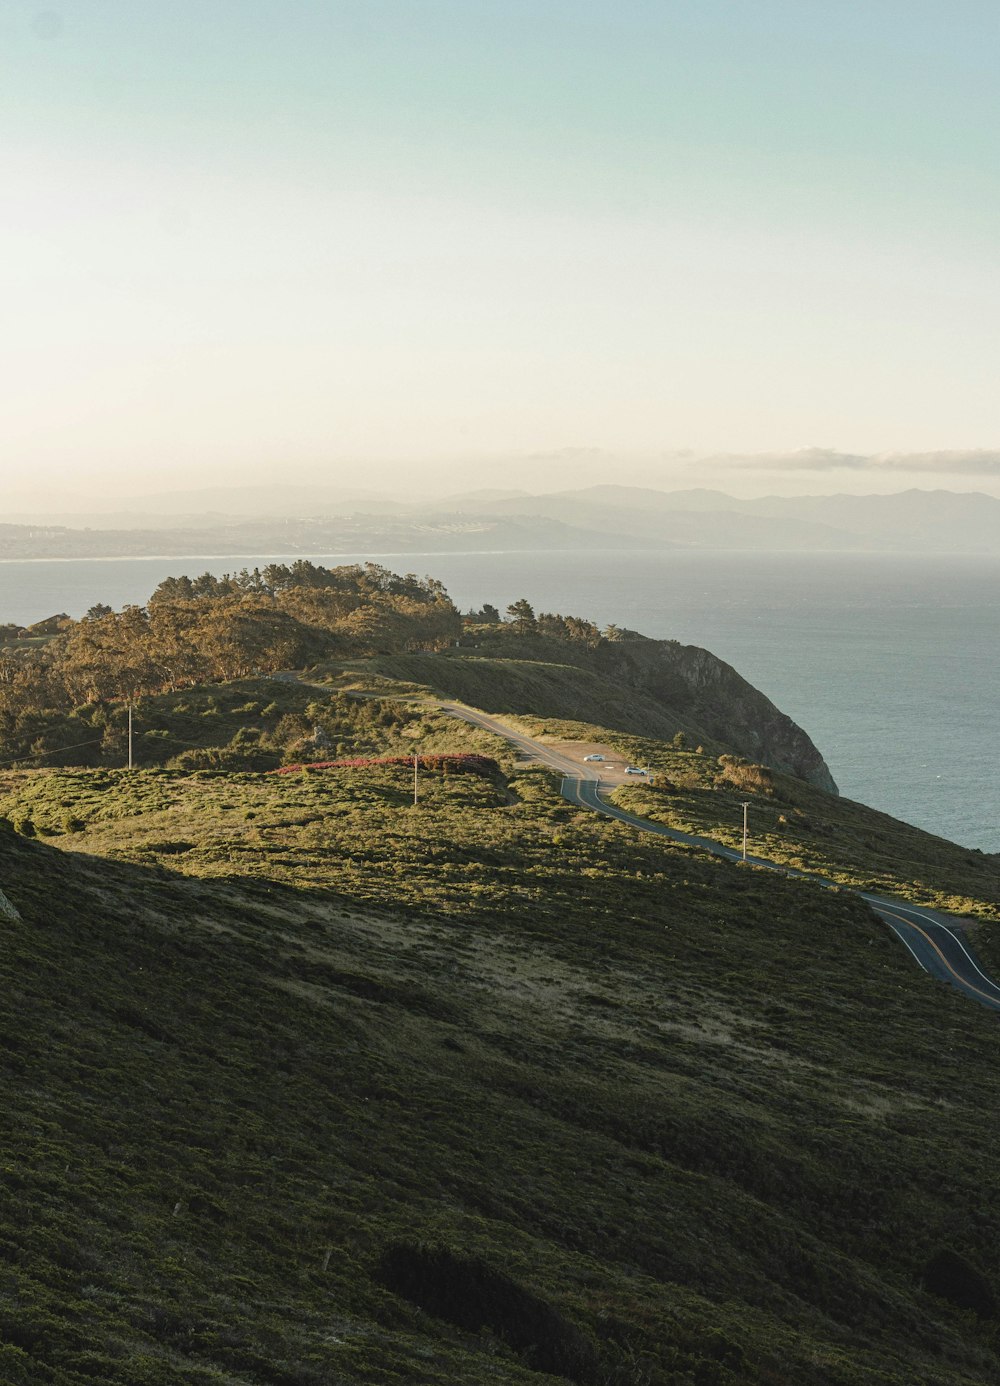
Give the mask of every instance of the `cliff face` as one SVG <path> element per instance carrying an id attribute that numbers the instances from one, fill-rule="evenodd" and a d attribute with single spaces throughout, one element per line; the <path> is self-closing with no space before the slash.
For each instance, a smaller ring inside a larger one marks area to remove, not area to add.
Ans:
<path id="1" fill-rule="evenodd" d="M 743 756 L 792 774 L 828 792 L 839 792 L 822 755 L 806 733 L 729 665 L 705 649 L 669 641 L 639 640 L 602 643 L 592 654 L 594 670 L 645 695 L 675 717 L 678 725 L 709 740 L 721 742 Z"/>

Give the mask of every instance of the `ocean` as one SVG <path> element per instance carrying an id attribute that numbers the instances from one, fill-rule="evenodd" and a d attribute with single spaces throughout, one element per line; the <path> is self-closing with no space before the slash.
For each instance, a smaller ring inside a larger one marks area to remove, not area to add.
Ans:
<path id="1" fill-rule="evenodd" d="M 311 555 L 330 565 L 372 559 L 389 567 L 439 577 L 462 609 L 526 597 L 536 609 L 576 615 L 706 647 L 736 668 L 806 730 L 824 755 L 843 794 L 966 846 L 1000 852 L 1000 729 L 994 699 L 1000 686 L 1000 559 L 961 555 L 918 557 L 841 554 L 763 554 L 701 551 L 612 551 L 595 548 L 586 552 L 365 555 Z M 165 575 L 260 566 L 283 556 L 0 562 L 0 622 L 30 623 L 61 610 L 77 617 L 95 603 L 142 603 Z"/>

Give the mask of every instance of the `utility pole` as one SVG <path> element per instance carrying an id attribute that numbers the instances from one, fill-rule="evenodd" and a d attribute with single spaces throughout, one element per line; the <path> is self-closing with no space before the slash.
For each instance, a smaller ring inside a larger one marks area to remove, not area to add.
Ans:
<path id="1" fill-rule="evenodd" d="M 419 756 L 415 751 L 414 756 L 414 777 L 413 800 L 414 808 L 418 803 L 419 787 L 418 778 Z"/>
<path id="2" fill-rule="evenodd" d="M 742 801 L 743 815 L 743 830 L 742 853 L 742 858 L 745 863 L 747 857 L 748 818 L 748 809 L 750 805 L 749 801 Z"/>
<path id="3" fill-rule="evenodd" d="M 133 710 L 131 701 L 128 706 L 128 769 L 132 771 L 133 767 Z"/>

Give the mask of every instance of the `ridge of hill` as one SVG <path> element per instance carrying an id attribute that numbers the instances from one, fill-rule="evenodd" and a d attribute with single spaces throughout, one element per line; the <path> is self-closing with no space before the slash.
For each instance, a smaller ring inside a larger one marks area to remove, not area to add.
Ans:
<path id="1" fill-rule="evenodd" d="M 0 556 L 11 558 L 46 557 L 280 553 L 441 552 L 487 549 L 530 550 L 642 547 L 793 551 L 905 551 L 918 544 L 921 551 L 997 553 L 1000 548 L 1000 499 L 987 494 L 918 489 L 886 494 L 738 497 L 705 488 L 669 491 L 607 483 L 538 494 L 486 489 L 428 500 L 396 500 L 368 493 L 288 486 L 202 493 L 203 510 L 195 511 L 199 492 L 177 497 L 181 510 L 45 517 L 0 525 Z"/>
<path id="2" fill-rule="evenodd" d="M 722 659 L 699 647 L 620 634 L 595 646 L 477 626 L 462 638 L 476 649 L 448 649 L 435 656 L 405 654 L 379 658 L 375 667 L 386 676 L 426 685 L 442 695 L 459 698 L 490 712 L 524 713 L 589 722 L 624 732 L 668 739 L 680 732 L 692 740 L 733 751 L 790 773 L 834 794 L 838 791 L 825 761 L 806 733 Z"/>
<path id="3" fill-rule="evenodd" d="M 613 485 L 600 485 L 579 490 L 495 503 L 491 508 L 497 513 L 556 516 L 582 527 L 625 523 L 635 535 L 660 534 L 664 539 L 702 546 L 756 548 L 876 550 L 886 546 L 903 550 L 918 543 L 922 550 L 962 552 L 997 552 L 1000 545 L 1000 499 L 988 494 L 916 489 L 885 494 L 845 494 L 740 498 L 706 488 L 669 492 Z"/>
<path id="4" fill-rule="evenodd" d="M 79 822 L 45 844 L 0 830 L 0 878 L 21 919 L 5 919 L 0 1049 L 7 1119 L 0 1170 L 0 1377 L 14 1386 L 177 1383 L 466 1382 L 740 1386 L 973 1385 L 999 1371 L 992 1287 L 1000 1283 L 994 1158 L 1000 1033 L 988 1015 L 926 979 L 857 899 L 664 846 L 571 808 L 544 772 L 511 769 L 509 784 L 428 771 L 415 809 L 406 770 L 385 765 L 283 776 L 104 771 L 21 772 L 79 813 Z"/>
<path id="5" fill-rule="evenodd" d="M 743 800 L 770 855 L 978 914 L 976 948 L 993 961 L 1000 865 L 824 791 L 744 756 L 708 734 L 755 692 L 706 652 L 540 615 L 559 638 L 495 622 L 460 620 L 439 585 L 370 566 L 327 571 L 306 566 L 222 579 L 168 579 L 148 609 L 103 611 L 5 656 L 2 710 L 28 744 L 47 734 L 71 761 L 73 725 L 108 738 L 94 754 L 119 763 L 0 772 L 0 1085 L 0 1380 L 13 1386 L 326 1386 L 332 1382 L 559 1386 L 978 1386 L 1000 1375 L 1000 1188 L 994 1178 L 1000 1033 L 993 1016 L 925 975 L 856 895 L 724 861 L 579 810 L 560 796 L 558 781 L 494 736 L 443 715 L 421 688 L 462 682 L 546 736 L 606 740 L 656 769 L 653 786 L 617 788 L 616 799 L 642 815 L 731 840 Z M 13 697 L 20 686 L 54 697 L 99 677 L 133 687 L 141 770 L 122 769 L 122 717 L 103 694 L 68 711 Z M 163 687 L 164 653 L 206 660 L 195 686 Z M 289 642 L 318 662 L 305 674 L 259 672 Z M 342 763 L 269 775 L 286 756 Z M 208 683 L 228 659 L 250 667 L 244 678 Z M 776 722 L 772 750 L 805 735 Z M 745 725 L 763 736 L 772 714 L 758 710 Z M 472 776 L 455 754 L 486 756 Z"/>
<path id="6" fill-rule="evenodd" d="M 706 651 L 668 641 L 652 641 L 610 626 L 604 634 L 589 620 L 543 613 L 501 621 L 498 613 L 461 616 L 439 582 L 391 572 L 374 563 L 329 569 L 302 560 L 224 576 L 172 577 L 161 582 L 145 607 L 128 607 L 119 613 L 97 605 L 80 621 L 58 616 L 29 628 L 0 627 L 0 732 L 8 758 L 45 756 L 57 763 L 122 763 L 125 705 L 167 696 L 169 702 L 134 708 L 160 742 L 147 743 L 145 763 L 160 763 L 199 744 L 220 747 L 198 735 L 186 746 L 172 735 L 190 721 L 185 690 L 215 682 L 258 678 L 267 672 L 377 654 L 414 660 L 411 674 L 391 665 L 392 676 L 439 684 L 447 694 L 460 696 L 480 667 L 480 697 L 513 696 L 509 710 L 580 716 L 625 730 L 664 737 L 680 730 L 803 776 L 835 793 L 828 769 L 806 734 L 723 661 Z M 254 725 L 260 746 L 241 749 L 278 754 L 304 733 L 275 719 Z M 479 657 L 507 660 L 487 672 L 467 657 L 470 644 Z M 538 685 L 541 664 L 551 666 L 547 693 Z M 515 668 L 512 658 L 535 666 L 528 674 Z M 245 768 L 270 768 L 251 755 Z M 237 754 L 224 761 L 237 769 Z M 179 720 L 170 706 L 184 710 Z"/>

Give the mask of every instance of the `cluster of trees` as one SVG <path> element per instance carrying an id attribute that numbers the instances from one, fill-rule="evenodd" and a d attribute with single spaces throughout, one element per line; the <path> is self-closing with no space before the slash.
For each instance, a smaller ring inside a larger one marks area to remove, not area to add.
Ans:
<path id="1" fill-rule="evenodd" d="M 331 569 L 300 558 L 290 565 L 272 564 L 219 577 L 206 573 L 192 579 L 186 576 L 168 578 L 159 584 L 150 599 L 150 604 L 201 599 L 221 599 L 251 595 L 273 598 L 297 589 L 309 589 L 338 594 L 342 603 L 356 604 L 388 595 L 410 599 L 418 604 L 450 603 L 442 583 L 432 578 L 419 578 L 414 574 L 399 575 L 378 564 L 346 565 Z"/>
<path id="2" fill-rule="evenodd" d="M 52 714 L 181 689 L 198 683 L 224 681 L 311 663 L 323 658 L 441 649 L 459 638 L 462 619 L 439 581 L 401 576 L 373 563 L 328 569 L 303 561 L 231 575 L 171 578 L 160 584 L 146 606 L 128 606 L 119 612 L 98 604 L 80 621 L 67 621 L 46 644 L 30 647 L 0 647 L 0 744 L 8 758 L 34 749 L 40 730 L 52 722 Z"/>
<path id="3" fill-rule="evenodd" d="M 506 629 L 519 636 L 540 635 L 562 640 L 576 641 L 596 646 L 602 638 L 611 639 L 621 638 L 621 633 L 616 626 L 609 626 L 603 632 L 595 623 L 584 618 L 545 612 L 536 614 L 528 599 L 522 598 L 508 605 L 504 618 L 495 606 L 485 603 L 481 609 L 467 612 L 466 622 L 474 626 L 485 625 Z"/>

